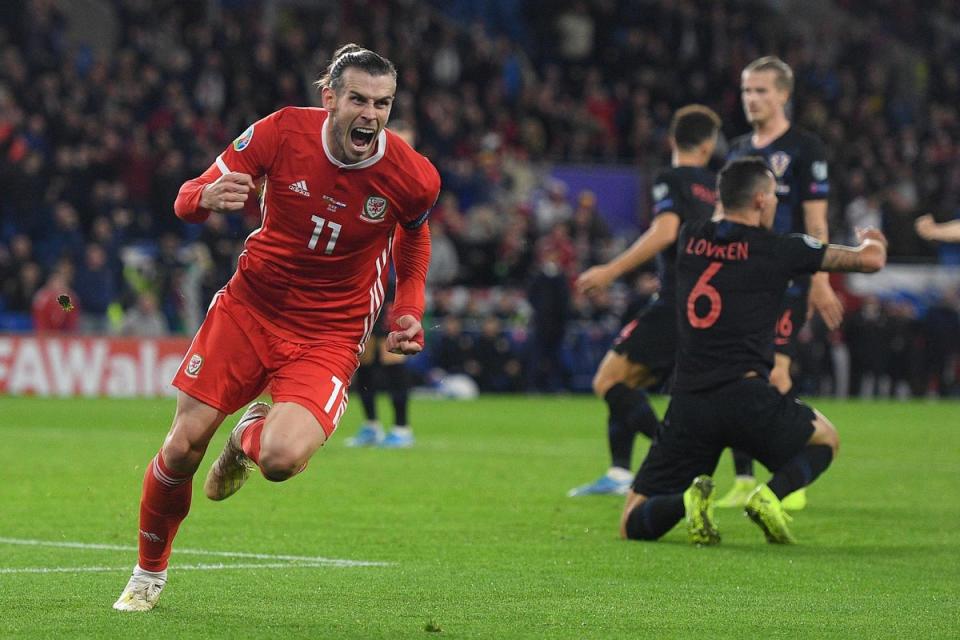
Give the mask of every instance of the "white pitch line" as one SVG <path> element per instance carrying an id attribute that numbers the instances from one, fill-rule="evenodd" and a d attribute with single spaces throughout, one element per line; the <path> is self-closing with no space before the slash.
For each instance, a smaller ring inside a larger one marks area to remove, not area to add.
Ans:
<path id="1" fill-rule="evenodd" d="M 282 560 L 328 566 L 355 567 L 390 566 L 394 563 L 331 558 L 316 556 L 302 556 L 240 552 L 228 552 L 177 548 L 174 553 L 180 555 L 198 555 L 268 560 Z M 138 546 L 93 543 L 71 542 L 60 542 L 0 537 L 0 544 L 62 548 L 69 548 L 93 550 L 128 551 L 138 551 Z"/>
<path id="2" fill-rule="evenodd" d="M 331 565 L 316 563 L 251 563 L 229 564 L 215 563 L 215 564 L 174 565 L 170 568 L 176 571 L 189 570 L 202 571 L 240 569 L 250 569 L 319 568 Z M 130 572 L 129 566 L 115 567 L 89 566 L 91 567 L 35 567 L 13 568 L 0 568 L 0 574 L 40 574 L 63 573 L 102 572 Z"/>

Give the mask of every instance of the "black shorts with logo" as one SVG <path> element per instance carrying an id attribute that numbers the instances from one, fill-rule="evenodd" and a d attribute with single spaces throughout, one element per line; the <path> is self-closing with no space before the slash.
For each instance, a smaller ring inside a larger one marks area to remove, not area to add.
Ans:
<path id="1" fill-rule="evenodd" d="M 753 377 L 736 381 L 706 392 L 678 393 L 673 396 L 659 432 L 635 477 L 633 491 L 648 496 L 671 494 L 685 491 L 696 476 L 703 474 L 713 474 L 722 451 L 729 446 L 748 453 L 774 472 L 800 453 L 813 433 L 814 410 L 791 395 L 783 396 L 763 378 Z"/>
<path id="2" fill-rule="evenodd" d="M 643 365 L 656 380 L 654 384 L 661 385 L 667 382 L 671 375 L 675 364 L 677 341 L 676 313 L 674 301 L 658 298 L 645 307 L 633 320 L 624 326 L 610 349 L 618 354 L 622 355 L 635 364 Z"/>
<path id="3" fill-rule="evenodd" d="M 774 341 L 775 351 L 792 359 L 797 359 L 797 336 L 805 323 L 808 306 L 810 280 L 808 276 L 794 280 L 786 290 L 782 299 L 777 322 Z"/>

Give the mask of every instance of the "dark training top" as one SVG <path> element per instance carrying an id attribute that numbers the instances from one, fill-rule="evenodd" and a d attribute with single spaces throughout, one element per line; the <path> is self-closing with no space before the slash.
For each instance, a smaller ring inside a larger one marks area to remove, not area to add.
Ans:
<path id="1" fill-rule="evenodd" d="M 788 283 L 794 276 L 819 271 L 826 248 L 816 239 L 802 234 L 780 235 L 765 229 L 724 220 L 719 222 L 705 220 L 686 224 L 680 232 L 676 267 L 679 340 L 674 392 L 690 392 L 708 390 L 740 378 L 752 371 L 766 378 L 773 366 L 775 324 L 783 295 Z"/>
<path id="2" fill-rule="evenodd" d="M 653 213 L 655 217 L 667 212 L 672 212 L 680 218 L 680 224 L 710 218 L 713 214 L 716 202 L 716 178 L 714 173 L 704 168 L 684 166 L 670 168 L 660 172 L 656 177 L 651 190 L 653 199 Z M 677 253 L 676 243 L 672 243 L 657 256 L 658 275 L 661 283 L 659 294 L 660 299 L 672 303 L 675 297 L 676 281 L 675 265 Z"/>
<path id="3" fill-rule="evenodd" d="M 792 125 L 785 133 L 764 147 L 755 149 L 751 140 L 752 134 L 741 136 L 732 140 L 727 161 L 746 156 L 761 156 L 773 173 L 777 182 L 776 193 L 779 200 L 773 230 L 778 233 L 802 233 L 806 231 L 802 203 L 806 201 L 827 199 L 829 195 L 828 165 L 824 145 L 816 136 Z"/>

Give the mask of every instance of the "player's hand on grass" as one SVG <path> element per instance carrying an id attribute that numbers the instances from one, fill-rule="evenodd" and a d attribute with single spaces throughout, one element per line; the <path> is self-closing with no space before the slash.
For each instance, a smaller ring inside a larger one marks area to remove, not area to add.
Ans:
<path id="1" fill-rule="evenodd" d="M 385 345 L 388 352 L 406 355 L 413 355 L 421 352 L 423 348 L 423 331 L 421 323 L 412 315 L 402 315 L 394 320 L 393 325 L 394 330 L 387 334 Z"/>
<path id="2" fill-rule="evenodd" d="M 230 172 L 223 175 L 214 182 L 203 188 L 200 200 L 200 207 L 218 213 L 236 212 L 243 208 L 250 192 L 256 188 L 250 175 L 242 173 Z"/>
<path id="3" fill-rule="evenodd" d="M 809 295 L 808 318 L 815 312 L 819 314 L 829 329 L 834 330 L 839 327 L 843 319 L 844 309 L 842 303 L 830 285 L 826 277 L 818 278 L 814 277 L 810 289 Z"/>
<path id="4" fill-rule="evenodd" d="M 575 284 L 577 292 L 584 294 L 590 293 L 606 289 L 615 278 L 609 267 L 605 265 L 592 266 L 577 277 Z"/>

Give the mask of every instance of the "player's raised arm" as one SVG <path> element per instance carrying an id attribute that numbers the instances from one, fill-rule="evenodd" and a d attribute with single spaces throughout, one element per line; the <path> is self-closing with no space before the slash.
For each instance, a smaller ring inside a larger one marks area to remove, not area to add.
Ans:
<path id="1" fill-rule="evenodd" d="M 885 266 L 887 253 L 887 241 L 882 232 L 876 229 L 871 228 L 857 231 L 860 244 L 856 247 L 847 247 L 839 245 L 828 245 L 824 254 L 821 266 L 822 271 L 837 272 L 857 272 L 870 273 L 878 271 Z"/>
<path id="2" fill-rule="evenodd" d="M 577 278 L 575 285 L 579 292 L 586 293 L 607 288 L 615 279 L 649 261 L 660 252 L 676 241 L 680 224 L 680 217 L 672 211 L 667 211 L 655 217 L 649 228 L 626 250 L 607 263 L 589 268 Z"/>

